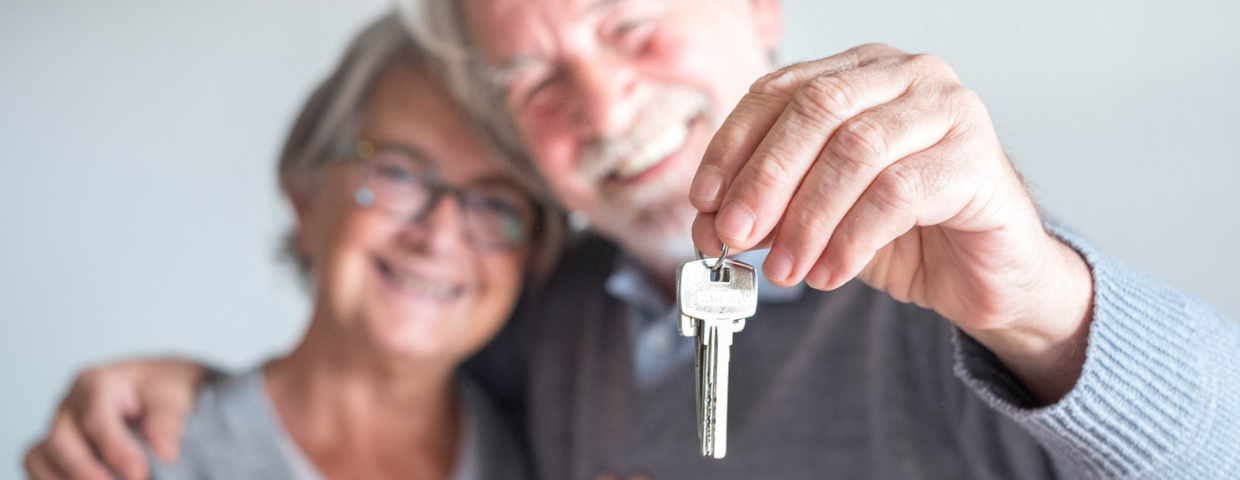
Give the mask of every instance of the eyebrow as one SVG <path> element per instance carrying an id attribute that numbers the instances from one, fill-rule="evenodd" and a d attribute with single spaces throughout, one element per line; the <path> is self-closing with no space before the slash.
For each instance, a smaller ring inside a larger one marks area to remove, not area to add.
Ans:
<path id="1" fill-rule="evenodd" d="M 465 182 L 462 186 L 483 186 L 490 185 L 511 187 L 528 196 L 532 196 L 521 183 L 517 181 L 510 175 L 499 173 L 492 173 L 483 175 Z M 441 162 L 423 150 L 407 143 L 375 140 L 371 142 L 377 147 L 390 148 L 399 150 L 427 163 L 437 170 L 442 170 L 440 166 Z"/>
<path id="2" fill-rule="evenodd" d="M 370 140 L 377 150 L 383 148 L 399 150 L 419 160 L 427 162 L 433 165 L 439 165 L 436 158 L 423 150 L 417 147 L 404 142 L 383 140 Z"/>
<path id="3" fill-rule="evenodd" d="M 502 186 L 511 188 L 527 196 L 533 197 L 533 194 L 512 176 L 501 173 L 491 173 L 477 177 L 466 182 L 464 186 L 468 187 L 473 186 Z"/>

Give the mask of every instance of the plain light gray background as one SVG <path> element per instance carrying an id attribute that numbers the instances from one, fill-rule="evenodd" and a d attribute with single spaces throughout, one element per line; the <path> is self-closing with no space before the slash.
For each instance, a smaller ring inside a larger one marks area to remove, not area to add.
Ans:
<path id="1" fill-rule="evenodd" d="M 0 4 L 0 314 L 0 478 L 20 478 L 20 452 L 44 428 L 73 371 L 93 362 L 135 354 L 178 353 L 237 368 L 272 354 L 294 341 L 307 313 L 304 296 L 288 269 L 274 259 L 279 236 L 290 220 L 275 187 L 274 160 L 288 124 L 304 96 L 328 70 L 354 30 L 387 6 L 383 0 L 169 2 L 165 1 L 81 2 L 30 0 Z M 1225 0 L 1188 2 L 1068 1 L 1019 2 L 879 0 L 848 2 L 800 0 L 786 4 L 787 40 L 780 56 L 789 61 L 816 58 L 874 40 L 944 57 L 988 104 L 999 133 L 1047 209 L 1110 253 L 1173 285 L 1210 300 L 1234 317 L 1240 317 L 1239 282 L 1240 182 L 1240 2 Z"/>

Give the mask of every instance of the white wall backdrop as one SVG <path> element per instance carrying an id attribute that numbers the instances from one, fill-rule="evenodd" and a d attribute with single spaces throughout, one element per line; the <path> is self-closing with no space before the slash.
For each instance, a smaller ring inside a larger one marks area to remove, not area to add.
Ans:
<path id="1" fill-rule="evenodd" d="M 312 85 L 325 75 L 353 31 L 386 6 L 383 0 L 162 2 L 156 1 L 88 2 L 15 0 L 0 5 L 0 479 L 20 477 L 20 454 L 46 423 L 73 370 L 89 363 L 139 353 L 176 352 L 239 368 L 293 342 L 307 311 L 292 274 L 274 259 L 279 236 L 290 220 L 275 188 L 274 161 L 287 125 Z M 1118 257 L 1239 317 L 1240 159 L 1240 1 L 1141 2 L 1111 0 L 1018 2 L 879 0 L 847 2 L 801 0 L 787 3 L 786 60 L 810 59 L 874 40 L 944 57 L 989 106 L 1000 134 L 1049 211 Z"/>
<path id="2" fill-rule="evenodd" d="M 73 371 L 86 364 L 138 352 L 182 352 L 238 368 L 293 342 L 307 312 L 294 275 L 275 260 L 279 236 L 290 221 L 277 191 L 273 166 L 287 128 L 308 91 L 330 70 L 352 32 L 386 6 L 385 0 L 278 1 L 220 0 L 205 2 L 153 0 L 97 2 L 23 0 L 0 3 L 0 220 L 0 479 L 20 479 L 20 457 L 28 443 L 47 425 L 55 399 L 63 394 Z"/>

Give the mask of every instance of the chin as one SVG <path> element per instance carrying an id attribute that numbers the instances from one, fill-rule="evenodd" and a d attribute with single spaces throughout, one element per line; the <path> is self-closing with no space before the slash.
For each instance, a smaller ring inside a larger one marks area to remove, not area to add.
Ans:
<path id="1" fill-rule="evenodd" d="M 372 341 L 387 356 L 406 361 L 439 363 L 459 360 L 461 345 L 464 341 L 462 327 L 466 327 L 465 322 L 455 322 L 442 320 L 448 315 L 433 315 L 382 321 L 372 324 L 370 330 Z"/>
<path id="2" fill-rule="evenodd" d="M 692 223 L 697 213 L 687 201 L 682 199 L 673 199 L 667 201 L 649 204 L 640 208 L 628 207 L 623 216 L 614 214 L 607 217 L 618 221 L 598 223 L 600 232 L 617 242 L 628 252 L 643 259 L 667 264 L 684 262 L 694 258 L 695 248 L 692 241 L 691 232 Z"/>

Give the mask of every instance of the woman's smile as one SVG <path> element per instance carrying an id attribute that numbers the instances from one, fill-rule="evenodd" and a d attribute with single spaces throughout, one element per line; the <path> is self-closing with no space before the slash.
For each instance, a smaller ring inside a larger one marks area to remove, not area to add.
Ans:
<path id="1" fill-rule="evenodd" d="M 466 286 L 463 282 L 427 274 L 416 268 L 389 261 L 376 256 L 374 263 L 379 274 L 386 284 L 402 296 L 410 296 L 422 300 L 427 299 L 442 303 L 450 303 L 460 298 L 466 292 Z"/>

